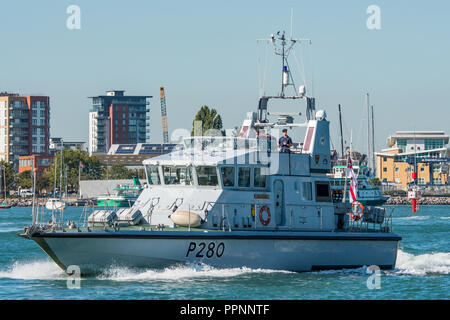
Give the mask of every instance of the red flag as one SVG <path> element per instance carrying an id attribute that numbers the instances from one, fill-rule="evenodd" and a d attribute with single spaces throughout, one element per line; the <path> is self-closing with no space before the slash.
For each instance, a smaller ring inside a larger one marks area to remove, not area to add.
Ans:
<path id="1" fill-rule="evenodd" d="M 350 196 L 349 200 L 351 203 L 355 201 L 357 201 L 357 179 L 353 170 L 352 161 L 349 155 L 347 162 L 347 167 L 346 174 L 347 178 L 350 178 L 350 185 L 349 189 L 351 197 Z"/>

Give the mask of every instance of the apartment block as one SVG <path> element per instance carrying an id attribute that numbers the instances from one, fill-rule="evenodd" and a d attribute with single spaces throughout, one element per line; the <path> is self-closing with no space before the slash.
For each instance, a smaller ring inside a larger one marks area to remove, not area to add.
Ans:
<path id="1" fill-rule="evenodd" d="M 107 153 L 111 145 L 116 144 L 130 144 L 145 143 L 149 138 L 149 112 L 147 99 L 152 98 L 152 96 L 133 96 L 125 95 L 123 90 L 115 90 L 111 91 L 107 91 L 105 95 L 96 96 L 92 97 L 92 107 L 89 116 L 89 153 Z"/>
<path id="2" fill-rule="evenodd" d="M 8 93 L 4 92 L 0 94 L 0 159 L 14 164 L 16 168 L 18 167 L 19 157 L 27 155 L 48 155 L 50 129 L 50 104 L 48 96 L 21 96 L 15 93 Z"/>

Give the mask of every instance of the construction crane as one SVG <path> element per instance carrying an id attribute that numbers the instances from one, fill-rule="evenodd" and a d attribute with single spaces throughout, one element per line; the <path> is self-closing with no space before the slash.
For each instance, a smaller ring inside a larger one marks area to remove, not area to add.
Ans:
<path id="1" fill-rule="evenodd" d="M 167 118 L 166 105 L 165 96 L 164 87 L 160 87 L 160 95 L 161 107 L 162 123 L 163 137 L 163 141 L 165 144 L 169 143 L 168 132 Z"/>

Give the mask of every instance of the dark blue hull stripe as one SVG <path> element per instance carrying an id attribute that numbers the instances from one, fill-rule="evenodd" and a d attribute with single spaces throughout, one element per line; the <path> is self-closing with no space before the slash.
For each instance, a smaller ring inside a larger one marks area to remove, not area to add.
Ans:
<path id="1" fill-rule="evenodd" d="M 75 239 L 82 238 L 100 239 L 98 238 L 112 239 L 184 239 L 188 240 L 193 239 L 215 239 L 226 240 L 230 239 L 249 240 L 331 240 L 335 241 L 338 240 L 353 241 L 357 240 L 372 241 L 400 241 L 402 238 L 396 235 L 382 236 L 335 235 L 337 236 L 319 235 L 264 235 L 259 234 L 251 235 L 238 235 L 233 233 L 216 235 L 212 233 L 192 234 L 174 234 L 174 232 L 168 232 L 171 234 L 166 234 L 146 232 L 141 234 L 135 233 L 105 232 L 81 232 L 77 233 L 69 232 L 54 232 L 42 233 L 38 232 L 33 234 L 32 238 L 71 238 Z"/>

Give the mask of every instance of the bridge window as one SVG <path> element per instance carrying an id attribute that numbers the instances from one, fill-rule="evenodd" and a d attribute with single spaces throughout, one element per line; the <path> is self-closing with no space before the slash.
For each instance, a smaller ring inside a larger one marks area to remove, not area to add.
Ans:
<path id="1" fill-rule="evenodd" d="M 235 184 L 235 168 L 233 167 L 221 167 L 222 182 L 224 187 L 233 187 Z"/>
<path id="2" fill-rule="evenodd" d="M 265 188 L 266 186 L 266 175 L 262 173 L 262 168 L 255 168 L 254 171 L 254 187 L 257 188 Z"/>
<path id="3" fill-rule="evenodd" d="M 193 185 L 193 182 L 191 174 L 190 168 L 185 166 L 162 166 L 163 170 L 164 182 L 167 185 Z"/>
<path id="4" fill-rule="evenodd" d="M 203 186 L 217 186 L 218 184 L 218 180 L 216 167 L 210 166 L 198 166 L 200 167 L 196 167 L 198 183 L 198 185 Z"/>
<path id="5" fill-rule="evenodd" d="M 146 165 L 147 179 L 149 184 L 152 185 L 157 185 L 161 184 L 158 170 L 158 166 L 154 165 Z"/>
<path id="6" fill-rule="evenodd" d="M 250 179 L 251 169 L 248 167 L 239 167 L 238 176 L 238 186 L 241 187 L 250 187 Z"/>

